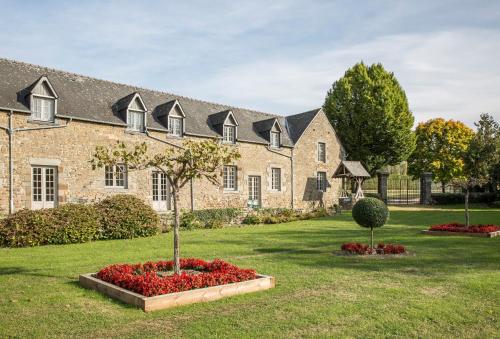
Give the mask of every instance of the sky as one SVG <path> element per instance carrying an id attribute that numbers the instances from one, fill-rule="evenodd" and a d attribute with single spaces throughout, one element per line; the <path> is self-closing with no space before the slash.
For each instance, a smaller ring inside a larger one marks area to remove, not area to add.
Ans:
<path id="1" fill-rule="evenodd" d="M 361 60 L 368 64 L 380 62 L 396 76 L 406 93 L 416 122 L 438 117 L 460 120 L 472 126 L 481 113 L 488 112 L 500 121 L 500 1 L 313 1 L 44 1 L 0 1 L 3 21 L 0 31 L 0 56 L 100 78 L 168 92 L 204 100 L 284 115 L 294 114 L 322 106 L 328 89 L 349 68 Z"/>

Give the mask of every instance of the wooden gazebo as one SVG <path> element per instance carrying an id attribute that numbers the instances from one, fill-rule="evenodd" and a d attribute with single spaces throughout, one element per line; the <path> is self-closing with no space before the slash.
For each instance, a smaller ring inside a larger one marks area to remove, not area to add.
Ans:
<path id="1" fill-rule="evenodd" d="M 341 161 L 338 167 L 334 173 L 333 178 L 342 178 L 342 190 L 339 199 L 352 199 L 346 188 L 347 180 L 353 180 L 356 182 L 357 186 L 356 192 L 352 200 L 353 203 L 364 197 L 362 189 L 362 183 L 364 179 L 372 177 L 370 175 L 364 167 L 359 161 Z"/>

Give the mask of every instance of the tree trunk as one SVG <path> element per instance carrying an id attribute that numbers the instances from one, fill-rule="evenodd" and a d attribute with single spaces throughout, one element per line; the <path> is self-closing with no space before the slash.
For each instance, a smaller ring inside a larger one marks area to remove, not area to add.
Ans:
<path id="1" fill-rule="evenodd" d="M 374 234 L 373 227 L 371 227 L 371 240 L 370 238 L 371 242 L 370 240 L 371 246 L 371 251 L 373 254 L 374 248 Z"/>
<path id="2" fill-rule="evenodd" d="M 178 190 L 174 188 L 173 193 L 174 216 L 174 259 L 173 257 L 174 265 L 174 273 L 180 274 L 180 250 L 179 252 L 180 244 L 179 233 L 180 221 L 180 217 L 178 207 L 178 201 L 179 197 Z"/>
<path id="3" fill-rule="evenodd" d="M 465 190 L 465 226 L 468 228 L 470 224 L 469 209 L 469 189 L 468 186 Z"/>
<path id="4" fill-rule="evenodd" d="M 442 193 L 445 193 L 446 189 L 446 183 L 445 182 L 441 182 L 441 185 Z"/>

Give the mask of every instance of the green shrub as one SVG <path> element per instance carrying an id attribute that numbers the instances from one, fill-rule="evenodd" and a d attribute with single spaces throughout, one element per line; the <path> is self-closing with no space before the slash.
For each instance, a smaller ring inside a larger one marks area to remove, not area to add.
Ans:
<path id="1" fill-rule="evenodd" d="M 247 225 L 254 224 L 260 224 L 261 222 L 260 218 L 255 214 L 254 213 L 250 213 L 242 220 L 242 224 L 249 224 Z"/>
<path id="2" fill-rule="evenodd" d="M 99 235 L 100 224 L 98 211 L 92 205 L 70 204 L 65 204 L 52 209 L 32 210 L 23 209 L 13 214 L 0 222 L 0 242 L 1 246 L 16 247 L 35 246 L 49 244 L 61 244 L 85 242 L 97 239 Z"/>
<path id="3" fill-rule="evenodd" d="M 465 193 L 434 193 L 430 195 L 434 202 L 439 205 L 456 204 L 461 204 L 465 203 Z M 495 193 L 491 193 L 487 192 L 484 193 L 480 192 L 473 192 L 469 194 L 469 203 L 490 203 L 495 201 L 496 197 Z"/>
<path id="4" fill-rule="evenodd" d="M 96 207 L 100 213 L 101 231 L 100 237 L 104 239 L 119 239 L 139 237 L 150 236 L 158 233 L 160 229 L 160 219 L 158 215 L 150 206 L 146 204 L 140 199 L 131 195 L 119 194 L 105 199 L 96 204 Z"/>
<path id="5" fill-rule="evenodd" d="M 233 208 L 221 208 L 219 209 L 208 209 L 192 211 L 184 211 L 181 215 L 180 226 L 186 229 L 207 228 L 209 229 L 214 228 L 221 228 L 225 225 L 236 223 L 238 218 L 240 218 L 243 213 L 243 209 Z"/>
<path id="6" fill-rule="evenodd" d="M 376 228 L 381 227 L 385 224 L 388 219 L 389 215 L 389 211 L 387 207 L 384 202 L 376 198 L 365 198 L 358 201 L 353 207 L 352 211 L 352 215 L 354 219 L 360 226 L 372 229 L 371 230 L 371 248 L 373 248 L 373 229 Z"/>
<path id="7" fill-rule="evenodd" d="M 61 244 L 86 242 L 98 239 L 100 227 L 98 210 L 92 205 L 76 204 L 65 204 L 51 210 L 50 210 L 57 226 L 55 232 L 49 242 L 53 244 Z"/>

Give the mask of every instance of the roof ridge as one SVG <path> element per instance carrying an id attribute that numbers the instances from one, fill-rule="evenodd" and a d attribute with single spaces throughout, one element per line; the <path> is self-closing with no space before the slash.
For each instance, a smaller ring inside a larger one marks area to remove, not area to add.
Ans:
<path id="1" fill-rule="evenodd" d="M 13 63 L 21 64 L 26 66 L 35 67 L 41 68 L 49 71 L 56 72 L 64 73 L 68 75 L 76 76 L 86 78 L 92 80 L 102 81 L 108 83 L 137 88 L 135 89 L 150 91 L 175 97 L 189 100 L 207 104 L 222 106 L 226 107 L 230 109 L 244 110 L 249 112 L 267 115 L 273 117 L 280 117 L 285 118 L 288 116 L 273 113 L 260 111 L 252 109 L 235 106 L 219 103 L 207 101 L 173 93 L 165 91 L 127 84 L 115 81 L 108 80 L 72 72 L 54 68 L 46 66 L 39 65 L 27 62 L 3 57 L 0 57 L 0 60 L 4 60 Z"/>
<path id="2" fill-rule="evenodd" d="M 286 116 L 286 118 L 295 117 L 301 115 L 307 114 L 310 113 L 315 112 L 316 115 L 322 108 L 323 107 L 319 107 L 317 108 L 316 108 L 303 112 L 290 115 Z"/>

